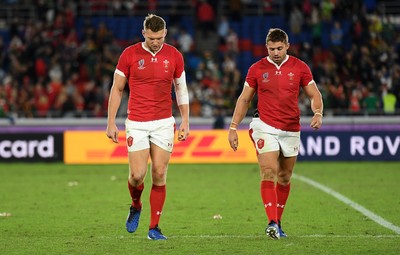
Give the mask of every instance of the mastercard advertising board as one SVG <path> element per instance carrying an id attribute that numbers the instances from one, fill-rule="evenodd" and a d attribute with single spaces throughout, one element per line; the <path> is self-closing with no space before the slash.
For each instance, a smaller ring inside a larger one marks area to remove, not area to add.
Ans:
<path id="1" fill-rule="evenodd" d="M 247 130 L 238 130 L 239 142 L 239 149 L 235 152 L 230 148 L 228 140 L 228 130 L 192 130 L 186 141 L 177 141 L 176 139 L 170 163 L 253 163 L 257 162 L 256 152 Z M 125 133 L 122 130 L 119 135 L 119 143 L 114 143 L 107 138 L 104 131 L 65 131 L 64 136 L 64 162 L 67 164 L 127 164 L 128 162 Z"/>

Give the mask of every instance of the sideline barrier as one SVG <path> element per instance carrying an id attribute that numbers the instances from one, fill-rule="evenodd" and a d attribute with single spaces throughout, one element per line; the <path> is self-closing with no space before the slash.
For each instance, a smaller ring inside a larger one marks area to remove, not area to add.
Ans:
<path id="1" fill-rule="evenodd" d="M 320 131 L 315 132 L 311 131 L 303 131 L 301 135 L 301 142 L 298 160 L 303 161 L 400 161 L 400 132 L 396 131 Z"/>
<path id="2" fill-rule="evenodd" d="M 123 118 L 118 123 L 121 131 L 119 144 L 114 144 L 105 135 L 105 119 L 82 119 L 78 120 L 64 119 L 55 120 L 49 119 L 18 119 L 14 125 L 7 124 L 4 119 L 0 119 L 0 162 L 64 162 L 68 164 L 128 164 L 124 133 Z M 391 118 L 378 117 L 374 118 L 356 117 L 324 118 L 324 124 L 322 129 L 315 132 L 309 126 L 310 119 L 302 118 L 302 126 L 301 143 L 298 160 L 303 161 L 400 161 L 400 118 L 395 116 Z M 246 129 L 250 119 L 246 119 L 240 124 L 243 129 L 239 130 L 239 150 L 233 153 L 227 141 L 228 130 L 211 130 L 212 120 L 192 119 L 191 131 L 188 140 L 184 142 L 176 142 L 170 163 L 256 163 L 256 154 Z"/>
<path id="3" fill-rule="evenodd" d="M 302 131 L 298 161 L 400 161 L 400 133 L 396 131 L 317 131 Z M 228 130 L 192 130 L 187 140 L 183 142 L 176 142 L 171 158 L 171 163 L 253 163 L 257 162 L 254 146 L 249 137 L 247 130 L 239 130 L 239 149 L 234 153 L 230 147 L 227 140 Z M 119 138 L 120 143 L 116 144 L 106 137 L 103 131 L 66 131 L 64 135 L 64 162 L 68 164 L 89 164 L 128 163 L 125 139 L 125 133 L 121 132 Z"/>
<path id="4" fill-rule="evenodd" d="M 0 162 L 36 162 L 40 161 L 53 162 L 62 162 L 64 153 L 63 150 L 63 133 L 46 133 L 34 134 L 30 133 L 16 134 L 4 134 L 0 133 Z"/>
<path id="5" fill-rule="evenodd" d="M 227 130 L 193 130 L 186 141 L 176 141 L 170 162 L 173 163 L 251 163 L 256 162 L 256 155 L 251 141 L 248 135 L 248 131 L 242 130 L 238 131 L 240 147 L 235 153 L 229 146 Z M 64 134 L 64 162 L 67 164 L 106 164 L 113 163 L 117 164 L 121 163 L 126 164 L 128 163 L 125 132 L 120 132 L 118 145 L 106 137 L 104 131 L 66 131 Z"/>

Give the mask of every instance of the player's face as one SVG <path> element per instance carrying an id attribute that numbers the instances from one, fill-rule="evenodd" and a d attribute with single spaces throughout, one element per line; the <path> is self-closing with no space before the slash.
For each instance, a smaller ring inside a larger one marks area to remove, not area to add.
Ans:
<path id="1" fill-rule="evenodd" d="M 165 29 L 161 30 L 157 32 L 154 32 L 149 29 L 145 29 L 147 30 L 143 30 L 142 33 L 145 39 L 145 43 L 148 49 L 153 52 L 157 52 L 161 47 L 165 40 L 165 37 L 167 33 L 167 30 Z"/>
<path id="2" fill-rule="evenodd" d="M 269 57 L 274 63 L 278 64 L 278 65 L 282 63 L 286 56 L 288 48 L 289 48 L 289 44 L 285 44 L 284 42 L 274 42 L 268 41 L 267 46 Z"/>

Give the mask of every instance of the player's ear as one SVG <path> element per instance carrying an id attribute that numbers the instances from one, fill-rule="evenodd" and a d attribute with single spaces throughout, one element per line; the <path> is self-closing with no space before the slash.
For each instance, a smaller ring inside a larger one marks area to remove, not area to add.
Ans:
<path id="1" fill-rule="evenodd" d="M 165 29 L 164 32 L 164 38 L 167 34 L 167 29 Z"/>
<path id="2" fill-rule="evenodd" d="M 145 31 L 146 30 L 142 29 L 142 34 L 144 38 L 145 36 Z"/>

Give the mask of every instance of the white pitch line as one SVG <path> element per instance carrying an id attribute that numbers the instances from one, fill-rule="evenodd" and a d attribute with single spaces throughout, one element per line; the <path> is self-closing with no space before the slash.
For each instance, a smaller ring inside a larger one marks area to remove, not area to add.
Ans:
<path id="1" fill-rule="evenodd" d="M 294 237 L 301 238 L 347 238 L 345 239 L 354 238 L 370 238 L 374 239 L 385 238 L 385 239 L 390 238 L 400 238 L 400 236 L 398 235 L 327 235 L 315 234 L 313 235 L 304 235 L 296 236 Z M 184 235 L 180 236 L 176 235 L 178 236 L 171 236 L 167 237 L 170 239 L 181 238 L 196 238 L 209 239 L 207 238 L 214 239 L 237 238 L 251 239 L 258 238 L 264 238 L 267 236 L 265 235 Z"/>
<path id="2" fill-rule="evenodd" d="M 168 239 L 180 239 L 184 238 L 189 239 L 193 238 L 196 239 L 246 239 L 265 238 L 268 236 L 265 235 L 175 235 L 171 236 L 168 236 Z M 292 235 L 289 237 L 304 238 L 333 238 L 338 239 L 342 238 L 349 239 L 364 239 L 366 238 L 371 239 L 375 239 L 386 238 L 384 239 L 392 238 L 397 239 L 395 238 L 400 238 L 400 235 L 366 235 L 368 234 L 362 235 L 329 235 L 315 234 L 313 235 L 302 235 L 298 236 Z M 112 239 L 116 237 L 104 236 L 100 236 L 96 238 L 103 239 Z M 144 241 L 148 239 L 144 237 L 135 236 L 134 239 L 139 240 L 143 239 Z M 131 234 L 130 236 L 119 236 L 116 238 L 121 239 L 128 238 L 132 238 Z"/>
<path id="3" fill-rule="evenodd" d="M 400 227 L 399 227 L 388 221 L 387 221 L 378 215 L 369 210 L 337 192 L 313 180 L 303 176 L 297 174 L 293 174 L 293 177 L 323 191 L 349 206 L 358 211 L 367 217 L 374 221 L 380 225 L 393 231 L 397 234 L 400 234 Z"/>

